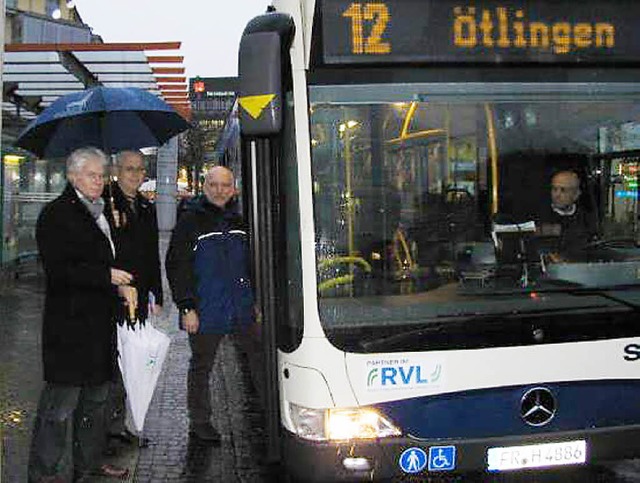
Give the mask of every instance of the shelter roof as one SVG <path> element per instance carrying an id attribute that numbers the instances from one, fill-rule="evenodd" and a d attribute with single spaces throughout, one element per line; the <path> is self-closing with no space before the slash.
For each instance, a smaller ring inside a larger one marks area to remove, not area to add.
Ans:
<path id="1" fill-rule="evenodd" d="M 6 44 L 3 71 L 3 109 L 24 118 L 34 117 L 39 111 L 52 103 L 57 97 L 89 87 L 100 85 L 108 87 L 138 87 L 154 93 L 171 105 L 185 118 L 190 118 L 190 107 L 183 58 L 179 53 L 181 42 L 155 42 L 151 43 L 86 43 L 64 44 Z"/>

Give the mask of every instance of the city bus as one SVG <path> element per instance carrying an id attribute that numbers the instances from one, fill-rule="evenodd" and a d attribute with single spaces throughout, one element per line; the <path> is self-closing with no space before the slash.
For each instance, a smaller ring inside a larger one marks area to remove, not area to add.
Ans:
<path id="1" fill-rule="evenodd" d="M 263 381 L 270 455 L 281 462 L 291 476 L 306 481 L 454 478 L 471 473 L 489 478 L 528 472 L 564 472 L 640 456 L 640 235 L 638 201 L 640 142 L 640 3 L 631 1 L 511 0 L 456 1 L 442 0 L 276 0 L 266 13 L 248 22 L 240 42 L 238 112 L 242 158 L 244 203 L 251 225 L 256 286 L 264 348 Z M 555 200 L 560 194 L 570 199 L 563 205 Z"/>

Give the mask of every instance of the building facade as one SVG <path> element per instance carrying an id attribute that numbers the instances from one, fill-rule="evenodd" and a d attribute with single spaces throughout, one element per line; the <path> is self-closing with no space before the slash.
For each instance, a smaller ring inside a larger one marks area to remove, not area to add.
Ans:
<path id="1" fill-rule="evenodd" d="M 216 146 L 223 131 L 229 115 L 233 108 L 236 99 L 237 83 L 237 77 L 204 78 L 197 77 L 189 79 L 189 97 L 191 105 L 191 114 L 194 127 L 184 139 L 184 160 L 179 173 L 181 181 L 188 183 L 192 191 L 196 192 L 200 190 L 203 173 L 208 166 L 223 164 Z"/>

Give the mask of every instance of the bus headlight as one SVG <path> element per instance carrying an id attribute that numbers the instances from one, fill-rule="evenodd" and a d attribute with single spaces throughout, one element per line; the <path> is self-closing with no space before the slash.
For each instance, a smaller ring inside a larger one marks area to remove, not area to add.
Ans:
<path id="1" fill-rule="evenodd" d="M 401 431 L 379 412 L 372 408 L 362 407 L 363 408 L 340 409 L 328 409 L 327 427 L 328 439 L 335 440 L 366 439 L 371 439 L 388 437 L 401 435 Z"/>
<path id="2" fill-rule="evenodd" d="M 290 413 L 297 435 L 302 438 L 318 441 L 332 440 L 336 441 L 360 439 L 374 439 L 401 435 L 401 431 L 388 419 L 375 409 L 367 407 L 355 408 L 325 409 L 312 409 L 289 403 Z"/>

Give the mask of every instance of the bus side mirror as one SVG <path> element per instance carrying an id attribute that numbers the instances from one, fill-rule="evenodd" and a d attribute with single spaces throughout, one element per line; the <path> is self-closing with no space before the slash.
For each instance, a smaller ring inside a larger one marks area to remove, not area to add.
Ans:
<path id="1" fill-rule="evenodd" d="M 240 44 L 239 57 L 239 91 L 238 95 L 240 128 L 244 136 L 268 136 L 276 134 L 280 131 L 282 123 L 281 38 L 279 32 L 256 32 L 243 36 Z"/>

